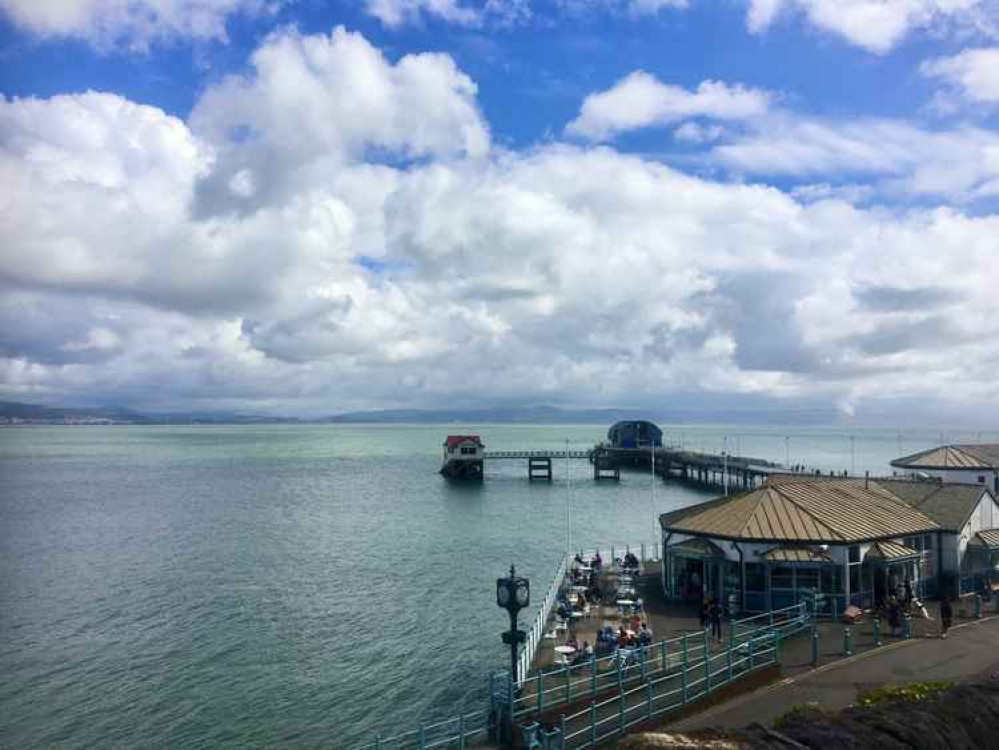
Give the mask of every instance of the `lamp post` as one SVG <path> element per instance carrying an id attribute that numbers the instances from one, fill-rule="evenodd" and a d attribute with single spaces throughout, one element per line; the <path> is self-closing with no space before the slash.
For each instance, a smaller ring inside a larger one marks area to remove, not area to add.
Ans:
<path id="1" fill-rule="evenodd" d="M 517 681 L 517 661 L 519 644 L 523 643 L 526 639 L 526 632 L 517 628 L 517 620 L 519 611 L 530 604 L 530 584 L 527 578 L 515 576 L 515 566 L 511 565 L 509 577 L 497 578 L 496 598 L 497 604 L 508 611 L 510 619 L 510 630 L 502 634 L 502 641 L 511 646 L 511 693 L 515 688 Z"/>

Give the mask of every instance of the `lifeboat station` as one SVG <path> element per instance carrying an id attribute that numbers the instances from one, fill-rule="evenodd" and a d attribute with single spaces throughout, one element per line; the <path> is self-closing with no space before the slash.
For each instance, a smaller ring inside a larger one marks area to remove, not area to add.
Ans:
<path id="1" fill-rule="evenodd" d="M 817 614 L 837 617 L 850 605 L 866 610 L 883 605 L 889 596 L 918 598 L 984 592 L 999 582 L 999 504 L 989 486 L 928 480 L 841 478 L 775 474 L 761 487 L 661 515 L 663 547 L 662 572 L 663 588 L 667 599 L 695 601 L 711 598 L 723 602 L 729 612 L 764 612 L 806 601 Z"/>

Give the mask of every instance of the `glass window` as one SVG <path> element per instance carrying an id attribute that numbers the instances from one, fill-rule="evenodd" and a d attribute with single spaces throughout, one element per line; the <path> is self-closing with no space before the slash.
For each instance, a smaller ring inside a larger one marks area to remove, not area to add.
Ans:
<path id="1" fill-rule="evenodd" d="M 849 547 L 849 562 L 853 563 L 860 562 L 860 549 L 859 545 L 853 545 Z"/>
<path id="2" fill-rule="evenodd" d="M 835 566 L 830 566 L 822 570 L 822 590 L 827 593 L 842 593 L 842 570 L 840 566 Z"/>
<path id="3" fill-rule="evenodd" d="M 746 573 L 746 587 L 747 591 L 765 591 L 766 586 L 765 575 L 765 569 L 763 565 L 758 563 L 749 563 L 745 565 Z"/>
<path id="4" fill-rule="evenodd" d="M 850 583 L 851 593 L 858 593 L 864 590 L 861 583 L 861 566 L 852 566 L 850 569 Z"/>
<path id="5" fill-rule="evenodd" d="M 772 588 L 785 588 L 789 589 L 793 587 L 793 582 L 792 578 L 793 574 L 790 567 L 776 567 L 772 569 L 771 578 L 771 584 Z"/>
<path id="6" fill-rule="evenodd" d="M 799 590 L 817 590 L 819 586 L 819 571 L 815 568 L 799 568 L 797 571 L 796 585 Z"/>

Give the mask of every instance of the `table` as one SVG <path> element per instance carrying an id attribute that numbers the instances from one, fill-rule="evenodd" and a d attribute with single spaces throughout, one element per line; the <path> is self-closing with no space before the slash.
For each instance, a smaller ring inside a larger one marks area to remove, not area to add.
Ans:
<path id="1" fill-rule="evenodd" d="M 633 600 L 627 599 L 618 599 L 616 602 L 617 606 L 622 607 L 633 607 L 635 603 Z"/>
<path id="2" fill-rule="evenodd" d="M 553 648 L 556 653 L 562 654 L 567 656 L 576 653 L 577 649 L 574 647 L 566 645 L 560 645 Z"/>
<path id="3" fill-rule="evenodd" d="M 588 587 L 584 585 L 573 585 L 573 590 L 577 592 L 584 593 L 588 590 Z"/>

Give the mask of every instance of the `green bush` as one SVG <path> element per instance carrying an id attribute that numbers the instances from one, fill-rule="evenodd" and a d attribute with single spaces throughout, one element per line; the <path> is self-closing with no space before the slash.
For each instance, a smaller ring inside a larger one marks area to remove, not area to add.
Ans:
<path id="1" fill-rule="evenodd" d="M 857 705 L 867 707 L 889 701 L 912 702 L 920 702 L 936 695 L 937 693 L 951 689 L 955 684 L 951 682 L 918 682 L 920 683 L 896 684 L 887 684 L 862 693 L 858 696 Z"/>
<path id="2" fill-rule="evenodd" d="M 812 715 L 823 713 L 817 701 L 794 705 L 773 721 L 774 728 L 780 729 L 793 720 L 806 718 Z"/>

